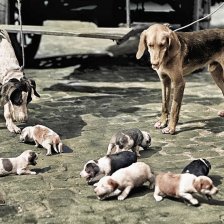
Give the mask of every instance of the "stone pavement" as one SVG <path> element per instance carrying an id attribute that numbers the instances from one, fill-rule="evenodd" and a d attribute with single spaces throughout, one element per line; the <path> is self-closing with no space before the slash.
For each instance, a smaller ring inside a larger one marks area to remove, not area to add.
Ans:
<path id="1" fill-rule="evenodd" d="M 125 55 L 112 58 L 101 54 L 105 50 L 105 46 L 113 50 L 111 41 L 71 39 L 66 40 L 44 37 L 34 68 L 25 69 L 27 76 L 35 79 L 41 98 L 33 101 L 29 106 L 29 123 L 21 126 L 40 124 L 48 126 L 60 134 L 65 146 L 65 153 L 48 157 L 45 150 L 41 148 L 36 148 L 31 144 L 25 144 L 19 143 L 19 136 L 8 132 L 5 126 L 2 107 L 0 119 L 0 157 L 13 157 L 28 149 L 34 150 L 39 154 L 38 164 L 30 169 L 37 171 L 38 175 L 18 176 L 12 175 L 1 178 L 0 193 L 6 204 L 0 205 L 0 223 L 74 223 L 79 224 L 106 223 L 110 224 L 115 223 L 141 224 L 146 223 L 224 223 L 224 200 L 223 189 L 224 165 L 223 161 L 224 153 L 223 141 L 224 133 L 224 119 L 217 116 L 217 112 L 224 107 L 223 96 L 207 72 L 203 71 L 186 77 L 186 88 L 177 131 L 176 135 L 163 135 L 160 130 L 154 129 L 153 125 L 159 115 L 161 107 L 161 92 L 159 78 L 147 65 L 147 60 L 143 60 L 137 63 L 133 55 Z M 99 201 L 96 197 L 91 186 L 78 176 L 85 162 L 90 159 L 96 159 L 105 155 L 109 139 L 118 129 L 135 127 L 151 132 L 152 138 L 152 144 L 149 151 L 141 151 L 141 156 L 139 160 L 151 165 L 155 172 L 168 171 L 179 173 L 192 159 L 202 157 L 208 159 L 212 165 L 210 176 L 220 191 L 212 200 L 208 201 L 204 198 L 197 196 L 201 203 L 199 207 L 188 206 L 180 200 L 166 199 L 160 202 L 156 202 L 153 197 L 153 192 L 149 190 L 147 185 L 134 190 L 126 200 L 120 202 L 115 199 Z M 131 39 L 132 49 L 136 49 L 136 43 Z M 82 56 L 90 50 L 91 56 Z M 52 57 L 56 51 L 60 56 Z M 65 54 L 68 48 L 69 55 Z"/>

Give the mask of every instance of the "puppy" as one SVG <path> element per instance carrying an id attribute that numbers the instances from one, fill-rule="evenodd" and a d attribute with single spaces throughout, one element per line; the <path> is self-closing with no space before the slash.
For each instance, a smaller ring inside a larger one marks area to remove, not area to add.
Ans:
<path id="1" fill-rule="evenodd" d="M 133 188 L 138 187 L 142 185 L 146 182 L 149 181 L 150 185 L 148 186 L 153 187 L 154 185 L 154 175 L 148 165 L 142 162 L 136 162 L 129 166 L 118 170 L 110 176 L 106 176 L 100 179 L 100 181 L 94 185 L 95 189 L 94 190 L 98 198 L 98 199 L 102 200 L 106 198 L 114 196 L 118 196 L 118 200 L 123 200 L 128 196 L 130 192 Z"/>
<path id="2" fill-rule="evenodd" d="M 47 149 L 47 154 L 45 155 L 52 155 L 52 152 L 51 147 L 52 145 L 56 153 L 60 153 L 63 152 L 63 145 L 60 139 L 59 135 L 52 130 L 42 125 L 37 125 L 35 126 L 30 126 L 23 129 L 20 136 L 20 141 L 23 142 L 35 142 L 35 146 L 37 147 L 40 145 Z"/>
<path id="3" fill-rule="evenodd" d="M 156 201 L 160 201 L 164 198 L 163 197 L 167 196 L 186 199 L 187 200 L 193 205 L 198 205 L 199 203 L 197 199 L 192 196 L 192 193 L 198 193 L 203 195 L 210 196 L 215 195 L 218 191 L 218 189 L 214 186 L 212 181 L 209 177 L 205 176 L 201 176 L 197 177 L 195 175 L 187 173 L 183 174 L 174 174 L 169 172 L 167 173 L 162 173 L 157 175 L 156 177 L 155 186 L 154 197 Z"/>
<path id="4" fill-rule="evenodd" d="M 80 172 L 80 176 L 84 178 L 89 182 L 87 183 L 91 183 L 94 177 L 98 176 L 99 174 L 110 175 L 120 168 L 123 168 L 128 166 L 137 161 L 137 156 L 135 152 L 125 151 L 110 155 L 107 155 L 103 157 L 98 160 L 91 160 L 87 162 L 84 166 L 83 170 Z"/>
<path id="5" fill-rule="evenodd" d="M 151 144 L 151 138 L 150 134 L 144 131 L 140 131 L 139 129 L 135 128 L 132 129 L 122 130 L 113 135 L 110 141 L 108 146 L 107 155 L 112 153 L 116 153 L 121 151 L 133 149 L 131 150 L 136 151 L 138 157 L 139 155 L 140 157 L 139 148 L 140 147 L 142 147 L 144 149 L 148 149 L 148 148 Z"/>
<path id="6" fill-rule="evenodd" d="M 34 165 L 34 167 L 37 163 L 36 161 L 38 158 L 37 154 L 31 150 L 25 150 L 20 156 L 13 158 L 0 158 L 0 176 L 2 176 L 14 173 L 19 175 L 26 174 L 36 174 L 36 172 L 32 171 L 31 172 L 28 168 L 28 165 Z"/>
<path id="7" fill-rule="evenodd" d="M 207 176 L 211 168 L 211 165 L 209 161 L 205 159 L 201 159 L 203 158 L 195 160 L 194 160 L 183 169 L 182 173 L 187 173 L 194 174 L 196 176 Z"/>

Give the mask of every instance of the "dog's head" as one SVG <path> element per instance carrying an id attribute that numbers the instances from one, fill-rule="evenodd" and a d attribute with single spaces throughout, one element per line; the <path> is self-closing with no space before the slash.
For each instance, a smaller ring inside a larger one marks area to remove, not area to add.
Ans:
<path id="1" fill-rule="evenodd" d="M 91 160 L 89 161 L 85 164 L 83 169 L 80 173 L 80 176 L 84 178 L 86 178 L 87 181 L 89 181 L 97 175 L 100 171 L 99 167 L 97 163 L 99 162 L 95 160 Z"/>
<path id="2" fill-rule="evenodd" d="M 27 150 L 23 152 L 19 157 L 23 158 L 27 163 L 27 165 L 34 165 L 34 167 L 37 163 L 38 156 L 34 151 L 30 150 Z"/>
<path id="3" fill-rule="evenodd" d="M 218 194 L 218 188 L 214 186 L 213 182 L 209 177 L 205 176 L 199 176 L 198 178 L 197 176 L 193 182 L 193 185 L 197 192 L 202 194 L 204 195 L 211 196 L 216 194 L 217 192 Z"/>
<path id="4" fill-rule="evenodd" d="M 168 26 L 164 24 L 155 24 L 151 26 L 148 29 L 143 31 L 140 36 L 140 39 L 136 56 L 137 59 L 140 59 L 144 53 L 144 52 L 147 48 L 150 55 L 150 59 L 152 66 L 153 70 L 158 70 L 162 63 L 167 61 L 177 54 L 177 52 L 180 48 L 180 43 L 175 33 L 171 30 L 170 30 Z"/>
<path id="5" fill-rule="evenodd" d="M 33 142 L 33 127 L 31 126 L 27 126 L 29 127 L 25 127 L 22 131 L 20 135 L 20 142 Z"/>
<path id="6" fill-rule="evenodd" d="M 0 100 L 2 105 L 4 105 L 8 103 L 10 103 L 10 107 L 12 107 L 10 111 L 14 120 L 22 122 L 26 122 L 28 118 L 27 110 L 27 106 L 32 100 L 32 96 L 34 95 L 38 97 L 40 97 L 36 90 L 36 85 L 35 81 L 31 79 L 21 78 L 20 80 L 13 78 L 9 80 L 9 81 L 2 85 L 0 85 Z"/>
<path id="7" fill-rule="evenodd" d="M 94 191 L 96 194 L 98 198 L 98 199 L 102 200 L 106 198 L 113 192 L 117 189 L 119 185 L 118 184 L 118 183 L 109 176 L 106 176 L 102 177 L 98 183 L 94 184 L 95 189 L 94 190 Z"/>
<path id="8" fill-rule="evenodd" d="M 147 131 L 142 131 L 143 137 L 142 144 L 141 142 L 141 147 L 143 147 L 143 149 L 149 149 L 149 147 L 151 144 L 151 137 L 150 133 L 146 132 Z"/>

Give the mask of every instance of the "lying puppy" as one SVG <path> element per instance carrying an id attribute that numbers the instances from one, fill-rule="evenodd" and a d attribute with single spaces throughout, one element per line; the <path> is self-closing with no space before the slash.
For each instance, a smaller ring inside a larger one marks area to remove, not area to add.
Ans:
<path id="1" fill-rule="evenodd" d="M 35 126 L 30 126 L 23 129 L 20 136 L 20 141 L 23 142 L 35 142 L 35 146 L 37 147 L 40 145 L 47 149 L 47 154 L 45 155 L 52 155 L 52 152 L 51 147 L 52 145 L 56 153 L 60 153 L 63 152 L 63 145 L 60 139 L 59 135 L 52 130 L 42 125 L 37 125 Z"/>
<path id="2" fill-rule="evenodd" d="M 117 200 L 124 200 L 128 195 L 133 188 L 138 187 L 142 185 L 146 182 L 149 181 L 150 185 L 148 186 L 153 187 L 154 185 L 154 175 L 148 165 L 142 162 L 136 162 L 129 166 L 118 170 L 110 176 L 106 176 L 100 179 L 99 183 L 94 184 L 95 188 L 94 190 L 98 198 L 98 199 L 102 200 L 106 198 L 119 195 Z"/>
<path id="3" fill-rule="evenodd" d="M 139 148 L 140 147 L 142 147 L 144 149 L 148 149 L 148 148 L 151 144 L 151 139 L 150 134 L 144 131 L 140 131 L 139 129 L 135 128 L 132 129 L 122 130 L 113 135 L 110 141 L 108 146 L 107 155 L 112 153 L 116 153 L 121 151 L 133 149 L 131 150 L 136 151 L 138 157 L 139 155 L 140 157 Z"/>
<path id="4" fill-rule="evenodd" d="M 31 172 L 28 168 L 28 165 L 34 165 L 34 167 L 37 163 L 36 161 L 38 158 L 37 154 L 31 150 L 25 150 L 20 156 L 13 158 L 0 158 L 0 176 L 2 176 L 14 173 L 19 175 L 26 174 L 36 174 L 36 172 L 32 171 Z"/>
<path id="5" fill-rule="evenodd" d="M 137 161 L 137 156 L 135 152 L 125 151 L 110 155 L 107 155 L 103 157 L 98 160 L 91 160 L 87 162 L 84 166 L 83 170 L 80 172 L 80 176 L 84 178 L 89 182 L 87 183 L 91 183 L 94 177 L 95 178 L 98 174 L 110 175 L 120 168 L 123 168 L 128 166 Z"/>
<path id="6" fill-rule="evenodd" d="M 205 159 L 201 159 L 203 158 L 195 160 L 194 160 L 183 169 L 182 173 L 187 173 L 194 174 L 196 176 L 207 176 L 211 168 L 211 165 L 209 161 Z"/>
<path id="7" fill-rule="evenodd" d="M 163 197 L 167 196 L 186 199 L 187 200 L 193 205 L 198 205 L 199 203 L 197 199 L 192 196 L 192 193 L 197 193 L 211 197 L 211 196 L 216 194 L 219 190 L 214 186 L 212 181 L 209 177 L 205 176 L 201 176 L 197 177 L 195 175 L 187 173 L 183 174 L 174 174 L 169 172 L 167 173 L 162 173 L 157 175 L 156 177 L 155 186 L 154 197 L 156 201 L 160 201 L 164 198 Z"/>
<path id="8" fill-rule="evenodd" d="M 20 128 L 15 125 L 14 121 L 21 122 L 26 122 L 28 119 L 28 110 L 27 106 L 32 100 L 33 95 L 40 97 L 36 90 L 36 84 L 34 80 L 26 78 L 24 73 L 20 67 L 13 48 L 8 34 L 5 30 L 0 30 L 0 102 L 3 107 L 4 105 L 4 115 L 6 122 L 7 129 L 11 132 L 19 133 L 21 132 Z"/>

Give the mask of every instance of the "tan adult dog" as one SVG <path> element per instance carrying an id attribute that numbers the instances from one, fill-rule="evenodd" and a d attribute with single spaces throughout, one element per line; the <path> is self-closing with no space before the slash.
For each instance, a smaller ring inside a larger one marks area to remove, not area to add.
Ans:
<path id="1" fill-rule="evenodd" d="M 60 153 L 63 152 L 63 145 L 59 136 L 59 135 L 49 128 L 45 126 L 41 125 L 36 125 L 34 126 L 29 126 L 23 129 L 20 136 L 20 141 L 23 142 L 35 142 L 35 146 L 37 147 L 40 145 L 47 149 L 47 153 L 46 154 L 47 156 L 52 155 L 52 151 L 51 149 L 52 145 L 56 153 Z"/>
<path id="2" fill-rule="evenodd" d="M 163 197 L 167 196 L 186 199 L 187 200 L 192 204 L 194 205 L 198 205 L 198 200 L 192 196 L 192 193 L 198 193 L 207 196 L 208 198 L 214 195 L 218 192 L 218 189 L 214 186 L 212 181 L 209 177 L 205 176 L 201 176 L 197 177 L 195 175 L 187 173 L 183 174 L 176 174 L 168 172 L 169 173 L 161 173 L 156 176 L 155 186 L 154 197 L 156 201 L 160 201 L 164 198 Z"/>
<path id="3" fill-rule="evenodd" d="M 167 25 L 155 24 L 142 32 L 140 38 L 138 49 L 136 56 L 137 60 L 141 58 L 147 48 L 150 55 L 150 59 L 153 69 L 157 72 L 162 83 L 162 113 L 159 121 L 155 123 L 155 128 L 163 128 L 162 132 L 166 134 L 174 134 L 179 117 L 179 114 L 185 86 L 184 76 L 191 73 L 196 70 L 205 66 L 208 65 L 208 69 L 217 85 L 221 90 L 224 96 L 224 77 L 223 73 L 224 65 L 224 29 L 214 29 L 195 32 L 173 32 Z M 171 82 L 173 85 L 173 98 L 170 111 Z M 224 112 L 220 112 L 220 116 L 224 116 Z M 170 113 L 170 119 L 168 123 L 168 116 Z"/>
<path id="4" fill-rule="evenodd" d="M 5 30 L 0 30 L 0 102 L 3 107 L 4 105 L 4 115 L 6 122 L 7 129 L 11 132 L 20 133 L 21 129 L 15 125 L 14 121 L 21 122 L 26 122 L 28 119 L 28 115 L 27 106 L 31 101 L 33 95 L 40 97 L 36 90 L 36 85 L 34 80 L 26 78 L 23 72 L 20 67 L 13 48 L 8 34 Z"/>

